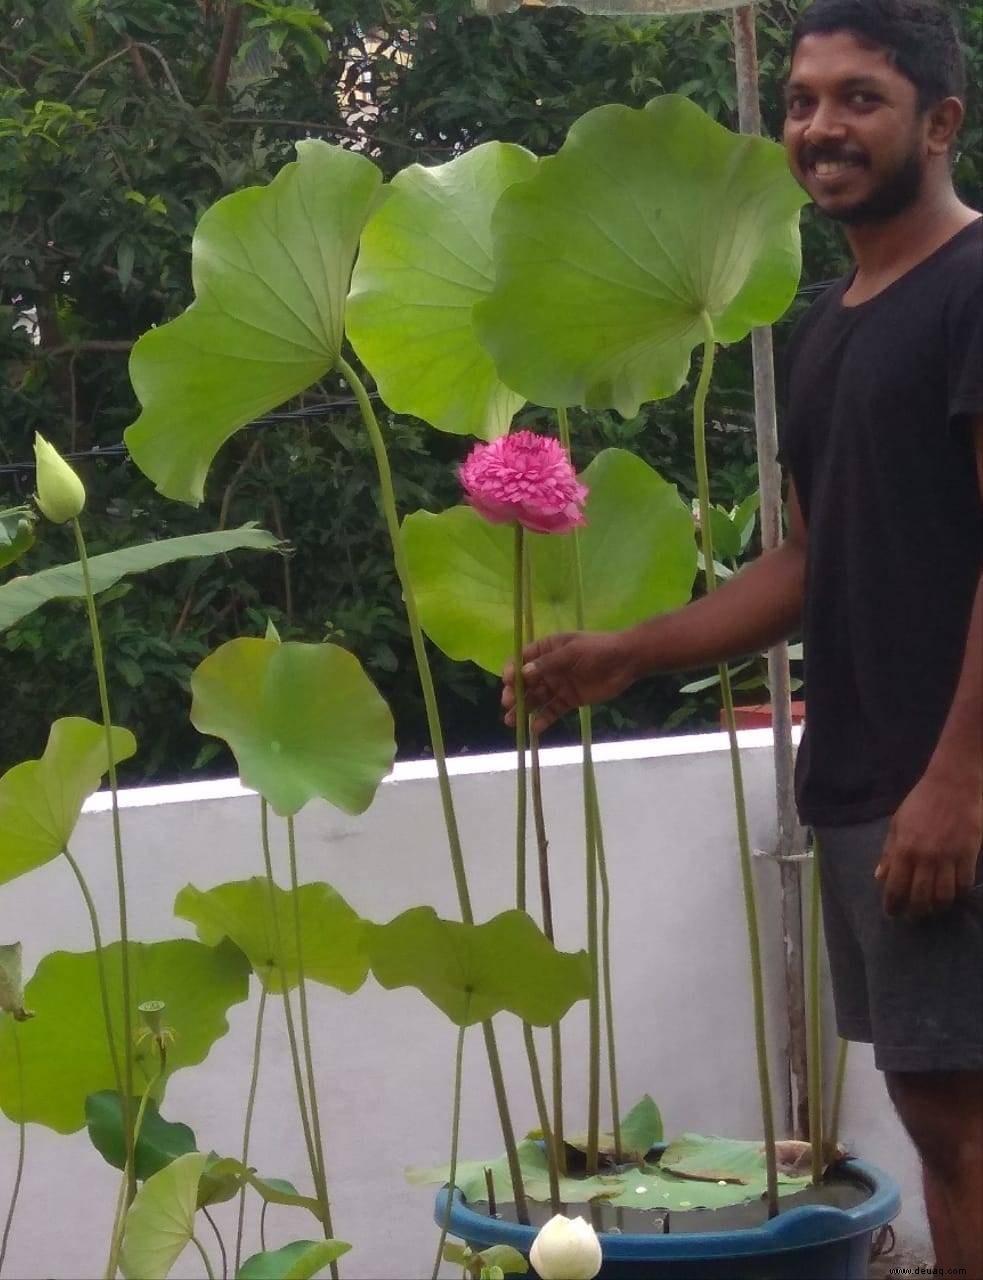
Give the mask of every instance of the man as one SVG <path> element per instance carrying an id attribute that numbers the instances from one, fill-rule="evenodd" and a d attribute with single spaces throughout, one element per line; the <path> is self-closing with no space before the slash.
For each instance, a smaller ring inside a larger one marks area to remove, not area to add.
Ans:
<path id="1" fill-rule="evenodd" d="M 807 671 L 807 728 L 796 766 L 800 817 L 817 831 L 826 929 L 839 1029 L 844 1038 L 872 1042 L 891 1097 L 922 1159 L 925 1198 L 938 1266 L 983 1278 L 983 885 L 977 882 L 983 834 L 983 590 L 980 585 L 983 478 L 983 219 L 959 200 L 950 181 L 952 152 L 963 116 L 964 71 L 956 35 L 945 11 L 926 0 L 815 0 L 794 29 L 784 139 L 792 172 L 820 210 L 843 225 L 856 266 L 808 312 L 791 339 L 782 448 L 790 472 L 788 537 L 709 597 L 623 632 L 553 635 L 529 647 L 523 669 L 527 699 L 540 732 L 572 707 L 612 698 L 644 674 L 705 666 L 761 649 L 803 628 Z M 507 668 L 503 703 L 511 719 L 514 676 Z"/>

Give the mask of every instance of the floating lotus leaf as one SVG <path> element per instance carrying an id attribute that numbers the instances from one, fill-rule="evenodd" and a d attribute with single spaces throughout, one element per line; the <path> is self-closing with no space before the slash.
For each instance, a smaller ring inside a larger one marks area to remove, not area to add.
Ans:
<path id="1" fill-rule="evenodd" d="M 251 525 L 242 528 L 164 539 L 91 557 L 89 564 L 93 591 L 97 594 L 113 586 L 124 577 L 140 573 L 182 560 L 212 556 L 240 549 L 269 550 L 277 548 L 281 543 L 273 535 Z M 29 575 L 17 577 L 0 585 L 0 632 L 7 629 L 38 608 L 56 599 L 82 599 L 86 595 L 81 567 L 77 562 L 58 566 Z"/>
<path id="2" fill-rule="evenodd" d="M 219 200 L 201 218 L 192 245 L 192 276 L 196 298 L 180 317 L 144 334 L 131 353 L 130 376 L 144 411 L 124 435 L 134 461 L 165 496 L 196 504 L 201 503 L 207 470 L 221 445 L 239 429 L 322 378 L 336 363 L 344 337 L 344 307 L 359 236 L 380 189 L 381 173 L 371 161 L 350 151 L 315 139 L 297 143 L 297 160 L 284 166 L 268 186 L 245 189 Z"/>
<path id="3" fill-rule="evenodd" d="M 491 215 L 503 190 L 534 173 L 537 159 L 520 146 L 490 141 L 441 166 L 410 165 L 393 179 L 388 198 L 365 226 L 347 310 L 348 332 L 357 354 L 374 376 L 384 401 L 394 410 L 415 415 L 445 431 L 491 439 L 508 431 L 513 416 L 524 401 L 499 380 L 493 362 L 473 332 L 472 305 L 489 294 L 493 285 Z"/>
<path id="4" fill-rule="evenodd" d="M 348 813 L 360 813 L 368 807 L 382 778 L 390 771 L 395 754 L 393 719 L 388 707 L 353 654 L 333 644 L 280 643 L 273 639 L 242 638 L 227 642 L 201 663 L 192 677 L 192 722 L 199 731 L 226 740 L 236 757 L 243 783 L 261 793 L 280 816 L 295 815 L 310 799 L 321 797 Z"/>
<path id="5" fill-rule="evenodd" d="M 459 1161 L 457 1165 L 455 1183 L 469 1203 L 488 1202 L 485 1169 L 491 1171 L 496 1198 L 500 1203 L 512 1202 L 514 1197 L 507 1157 L 503 1155 L 493 1160 Z M 548 1164 L 544 1149 L 540 1143 L 527 1139 L 517 1144 L 524 1189 L 530 1199 L 549 1202 L 550 1194 Z M 623 1176 L 600 1175 L 590 1178 L 560 1177 L 560 1198 L 562 1202 L 581 1203 L 600 1198 L 609 1199 L 620 1195 L 626 1184 Z M 449 1178 L 449 1164 L 432 1168 L 411 1168 L 406 1171 L 407 1181 L 412 1185 L 446 1184 Z"/>
<path id="6" fill-rule="evenodd" d="M 178 893 L 174 906 L 174 914 L 193 923 L 202 942 L 213 946 L 227 936 L 243 951 L 268 990 L 278 992 L 296 986 L 299 980 L 294 915 L 294 894 L 275 886 L 272 893 L 276 916 L 267 879 L 258 877 L 247 880 L 225 883 L 204 892 L 189 884 Z M 305 973 L 307 978 L 352 994 L 363 984 L 368 972 L 368 958 L 364 943 L 364 921 L 331 886 L 321 883 L 300 885 L 297 891 L 300 914 Z M 282 955 L 277 966 L 275 922 L 278 926 Z"/>
<path id="7" fill-rule="evenodd" d="M 590 978 L 586 952 L 567 953 L 556 950 L 526 913 L 516 910 L 504 912 L 484 924 L 472 925 L 441 919 L 431 907 L 410 908 L 386 925 L 367 925 L 367 942 L 373 975 L 387 990 L 412 985 L 459 1025 L 471 1026 L 506 1010 L 535 1025 L 547 1026 L 562 1018 L 574 1002 L 589 996 Z"/>
<path id="8" fill-rule="evenodd" d="M 493 217 L 496 287 L 490 298 L 475 305 L 475 326 L 505 382 L 536 404 L 613 407 L 632 418 L 642 402 L 673 394 L 686 379 L 692 347 L 704 339 L 703 312 L 709 314 L 718 341 L 729 343 L 778 318 L 794 298 L 801 267 L 798 215 L 807 198 L 789 174 L 782 147 L 761 138 L 733 134 L 684 97 L 667 95 L 639 110 L 617 105 L 601 106 L 575 121 L 559 153 L 540 162 L 532 178 L 505 191 Z"/>
<path id="9" fill-rule="evenodd" d="M 642 460 L 622 449 L 608 449 L 599 454 L 579 477 L 591 489 L 586 506 L 587 526 L 579 531 L 588 628 L 617 630 L 689 601 L 698 563 L 692 516 L 675 489 Z M 513 578 L 514 534 L 510 526 L 490 524 L 468 506 L 457 506 L 439 514 L 418 511 L 404 521 L 405 544 L 422 624 L 433 641 L 452 658 L 473 661 L 490 672 L 500 672 L 513 647 Z M 576 629 L 574 573 L 570 535 L 530 534 L 525 535 L 531 564 L 535 624 L 538 635 Z"/>
<path id="10" fill-rule="evenodd" d="M 310 1280 L 331 1263 L 350 1250 L 351 1246 L 339 1241 L 323 1241 L 315 1242 L 302 1240 L 293 1242 L 278 1249 L 254 1255 L 245 1261 L 237 1274 L 237 1280 Z"/>
<path id="11" fill-rule="evenodd" d="M 62 1133 L 71 1133 L 86 1125 L 86 1098 L 116 1086 L 101 1007 L 96 954 L 59 951 L 44 957 L 25 989 L 25 1001 L 36 1016 L 16 1028 L 24 1063 L 22 1096 L 11 1039 L 14 1029 L 10 1019 L 0 1019 L 0 1107 L 11 1119 L 39 1123 Z M 152 998 L 166 1002 L 166 1021 L 176 1034 L 168 1050 L 168 1075 L 204 1060 L 214 1043 L 228 1031 L 227 1009 L 247 998 L 250 968 L 244 954 L 229 942 L 213 949 L 191 940 L 129 943 L 133 1025 L 139 1025 L 137 1005 Z M 103 951 L 118 1054 L 122 1061 L 121 943 L 107 945 Z M 150 1078 L 156 1070 L 156 1052 L 149 1038 L 136 1047 L 137 1080 Z"/>
<path id="12" fill-rule="evenodd" d="M 104 726 L 80 717 L 67 717 L 53 723 L 43 757 L 13 766 L 0 780 L 0 884 L 5 883 L 59 856 L 69 843 L 85 801 L 100 785 L 109 765 Z M 128 730 L 114 726 L 111 731 L 114 759 L 117 764 L 131 757 L 136 750 L 136 740 Z"/>

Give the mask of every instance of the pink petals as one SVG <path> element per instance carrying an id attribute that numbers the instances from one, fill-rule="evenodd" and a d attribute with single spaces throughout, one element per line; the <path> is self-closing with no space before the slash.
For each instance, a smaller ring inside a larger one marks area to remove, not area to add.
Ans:
<path id="1" fill-rule="evenodd" d="M 486 519 L 494 523 L 518 522 L 531 531 L 543 533 L 561 533 L 584 524 L 583 507 L 589 490 L 578 481 L 568 454 L 556 439 L 523 430 L 474 447 L 459 470 L 459 477 L 469 502 Z"/>

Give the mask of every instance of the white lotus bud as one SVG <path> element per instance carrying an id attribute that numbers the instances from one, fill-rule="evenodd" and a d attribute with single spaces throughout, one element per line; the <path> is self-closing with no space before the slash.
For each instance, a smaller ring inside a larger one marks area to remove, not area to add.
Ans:
<path id="1" fill-rule="evenodd" d="M 558 1214 L 545 1224 L 538 1234 L 532 1246 L 530 1259 L 541 1280 L 591 1280 L 598 1275 L 602 1264 L 602 1251 L 595 1229 L 581 1217 L 571 1219 Z"/>
<path id="2" fill-rule="evenodd" d="M 63 524 L 77 517 L 85 507 L 86 495 L 82 482 L 74 470 L 51 444 L 40 435 L 35 434 L 35 447 L 38 506 L 46 518 L 57 524 Z"/>

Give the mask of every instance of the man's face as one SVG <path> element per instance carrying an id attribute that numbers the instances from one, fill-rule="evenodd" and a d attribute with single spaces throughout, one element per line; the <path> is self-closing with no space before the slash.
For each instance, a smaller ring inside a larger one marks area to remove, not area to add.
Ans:
<path id="1" fill-rule="evenodd" d="M 917 109 L 916 86 L 892 66 L 885 50 L 863 45 L 849 32 L 805 36 L 797 47 L 786 88 L 785 146 L 793 175 L 825 214 L 848 225 L 876 222 L 895 216 L 917 199 L 925 176 L 924 120 Z"/>

